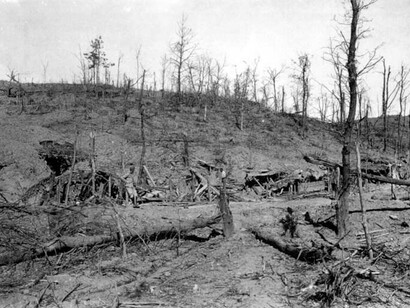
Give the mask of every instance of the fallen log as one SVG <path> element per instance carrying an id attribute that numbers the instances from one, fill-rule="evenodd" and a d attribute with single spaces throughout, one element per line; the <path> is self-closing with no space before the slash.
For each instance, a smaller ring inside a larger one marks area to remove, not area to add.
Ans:
<path id="1" fill-rule="evenodd" d="M 107 235 L 79 236 L 66 236 L 58 237 L 48 242 L 41 245 L 37 248 L 21 252 L 10 252 L 0 255 L 0 266 L 26 261 L 47 255 L 53 255 L 59 252 L 66 251 L 74 248 L 94 246 L 100 244 L 118 241 L 118 234 L 109 234 Z M 164 221 L 160 224 L 146 224 L 138 225 L 131 229 L 124 230 L 124 241 L 131 238 L 150 239 L 160 239 L 172 237 L 177 234 L 183 239 L 186 234 L 195 229 L 208 227 L 221 221 L 220 214 L 212 216 L 201 216 L 197 218 L 183 221 L 176 219 L 172 220 L 167 218 L 162 218 Z"/>
<path id="2" fill-rule="evenodd" d="M 380 182 L 393 184 L 406 186 L 410 186 L 410 181 L 398 179 L 391 178 L 387 177 L 372 175 L 364 173 L 362 173 L 362 177 L 367 179 L 370 180 L 378 181 Z"/>
<path id="3" fill-rule="evenodd" d="M 335 168 L 337 167 L 342 168 L 342 165 L 338 164 L 338 163 L 322 159 L 322 158 L 307 156 L 309 155 L 304 155 L 303 157 L 306 162 L 316 165 L 321 165 L 330 168 Z"/>
<path id="4" fill-rule="evenodd" d="M 333 217 L 333 216 L 327 219 L 320 221 L 314 221 L 311 217 L 309 213 L 310 212 L 306 212 L 304 216 L 305 216 L 305 221 L 314 226 L 315 227 L 324 227 L 329 229 L 337 233 L 337 226 L 329 219 Z M 360 212 L 359 210 L 358 212 Z"/>
<path id="5" fill-rule="evenodd" d="M 316 247 L 302 248 L 292 244 L 290 244 L 281 239 L 277 234 L 266 228 L 254 228 L 249 230 L 254 234 L 256 238 L 274 247 L 280 251 L 298 260 L 307 262 L 308 263 L 314 263 L 321 262 L 324 260 L 328 260 L 332 259 L 331 253 L 332 253 L 334 247 L 321 245 L 320 247 Z"/>
<path id="6" fill-rule="evenodd" d="M 366 179 L 380 182 L 406 186 L 410 186 L 410 181 L 381 176 L 373 175 L 367 173 L 365 172 L 367 171 L 362 169 L 362 178 L 366 178 Z M 311 157 L 307 155 L 304 155 L 304 160 L 309 163 L 317 165 L 321 165 L 332 168 L 343 168 L 340 164 L 322 159 L 318 158 Z M 349 172 L 353 175 L 357 176 L 357 170 L 352 170 Z"/>
<path id="7" fill-rule="evenodd" d="M 373 208 L 365 210 L 368 212 L 379 211 L 403 211 L 410 210 L 410 207 L 392 207 L 390 208 Z M 360 210 L 350 210 L 348 214 L 359 213 L 362 211 Z"/>

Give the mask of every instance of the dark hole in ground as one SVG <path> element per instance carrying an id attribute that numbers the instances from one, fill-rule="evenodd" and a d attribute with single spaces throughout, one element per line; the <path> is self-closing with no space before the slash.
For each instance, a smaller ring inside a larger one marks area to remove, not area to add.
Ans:
<path id="1" fill-rule="evenodd" d="M 72 164 L 73 155 L 74 151 L 74 147 L 72 143 L 66 142 L 61 144 L 50 140 L 42 141 L 41 140 L 40 144 L 42 148 L 39 152 L 40 158 L 45 160 L 47 164 L 53 173 L 57 176 L 62 174 L 69 169 Z M 87 159 L 87 155 L 77 150 L 77 162 Z"/>

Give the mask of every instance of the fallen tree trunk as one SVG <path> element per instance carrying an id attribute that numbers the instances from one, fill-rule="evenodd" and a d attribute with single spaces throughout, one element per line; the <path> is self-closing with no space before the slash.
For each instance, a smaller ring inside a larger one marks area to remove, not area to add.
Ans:
<path id="1" fill-rule="evenodd" d="M 328 220 L 334 216 L 331 216 L 330 218 L 320 221 L 314 221 L 311 217 L 308 211 L 305 214 L 305 221 L 314 226 L 315 227 L 324 227 L 329 229 L 337 233 L 337 227 L 332 221 Z M 358 212 L 360 212 L 359 210 Z"/>
<path id="2" fill-rule="evenodd" d="M 376 208 L 368 209 L 365 211 L 370 212 L 376 212 L 381 211 L 379 212 L 386 211 L 403 211 L 410 210 L 410 207 L 393 207 L 389 208 Z M 362 211 L 360 210 L 351 210 L 350 209 L 349 214 L 355 213 L 359 213 Z"/>
<path id="3" fill-rule="evenodd" d="M 258 239 L 274 247 L 280 251 L 298 260 L 303 261 L 310 263 L 322 262 L 320 261 L 332 259 L 331 252 L 332 254 L 333 247 L 328 246 L 328 247 L 323 246 L 323 245 L 319 248 L 309 247 L 311 248 L 302 248 L 292 244 L 287 243 L 283 240 L 276 234 L 269 229 L 265 228 L 254 228 L 250 230 L 255 236 Z"/>
<path id="4" fill-rule="evenodd" d="M 367 171 L 362 169 L 362 175 L 361 173 L 362 178 L 365 178 L 369 180 L 379 181 L 380 182 L 393 184 L 406 186 L 410 186 L 410 181 L 381 176 L 373 175 L 367 173 L 365 172 Z M 321 165 L 332 168 L 337 168 L 335 167 L 341 168 L 341 165 L 337 163 L 328 161 L 322 159 L 311 157 L 306 155 L 302 158 L 304 158 L 306 162 L 317 165 Z M 357 176 L 357 170 L 352 170 L 349 172 L 353 175 Z"/>
<path id="5" fill-rule="evenodd" d="M 395 184 L 400 185 L 406 186 L 410 186 L 410 181 L 398 179 L 391 178 L 387 177 L 372 175 L 364 173 L 362 173 L 362 177 L 367 179 L 369 180 L 373 180 L 385 183 Z"/>
<path id="6" fill-rule="evenodd" d="M 109 235 L 79 236 L 64 236 L 56 238 L 42 245 L 38 248 L 23 252 L 18 253 L 14 252 L 7 253 L 0 255 L 0 266 L 34 259 L 45 255 L 49 255 L 75 248 L 84 247 L 88 247 L 100 244 L 118 241 L 118 234 L 111 234 Z M 137 226 L 132 229 L 123 230 L 125 240 L 136 237 L 141 239 L 156 238 L 163 238 L 172 237 L 178 234 L 183 238 L 187 233 L 195 229 L 207 227 L 220 222 L 222 216 L 218 215 L 205 217 L 201 216 L 197 218 L 183 221 L 179 220 L 173 220 L 167 219 L 160 224 L 150 224 Z"/>
<path id="7" fill-rule="evenodd" d="M 339 164 L 335 162 L 328 161 L 321 158 L 308 156 L 309 155 L 304 155 L 303 157 L 306 162 L 316 165 L 321 165 L 330 168 L 334 168 L 339 167 L 337 168 L 341 168 L 343 167 Z"/>

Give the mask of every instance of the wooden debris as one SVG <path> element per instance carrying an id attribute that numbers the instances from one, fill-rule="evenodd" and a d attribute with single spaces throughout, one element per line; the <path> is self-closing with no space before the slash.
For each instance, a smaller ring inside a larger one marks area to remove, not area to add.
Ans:
<path id="1" fill-rule="evenodd" d="M 373 256 L 372 239 L 368 231 L 368 228 L 366 214 L 366 209 L 363 198 L 362 185 L 362 180 L 360 160 L 360 156 L 359 143 L 356 143 L 357 166 L 357 177 L 359 192 L 359 198 L 361 207 L 362 215 L 362 220 L 361 222 L 363 227 L 368 253 L 369 259 L 372 260 Z"/>
<path id="2" fill-rule="evenodd" d="M 366 178 L 366 179 L 378 182 L 395 184 L 400 185 L 406 186 L 410 186 L 410 181 L 398 179 L 395 179 L 384 176 L 373 175 L 365 172 L 369 169 L 362 169 L 362 178 Z M 336 168 L 336 167 L 341 168 L 340 164 L 321 159 L 305 155 L 303 158 L 308 162 L 317 165 L 321 165 L 329 167 Z M 351 170 L 351 174 L 353 175 L 357 175 L 357 170 Z"/>
<path id="3" fill-rule="evenodd" d="M 323 180 L 325 172 L 317 174 L 314 172 L 300 170 L 296 170 L 292 172 L 287 172 L 283 171 L 277 172 L 266 170 L 256 172 L 247 172 L 245 179 L 245 187 L 253 189 L 257 195 L 267 198 L 277 195 L 280 195 L 285 193 L 290 196 L 296 194 L 318 192 L 323 191 L 325 187 Z"/>
<path id="4" fill-rule="evenodd" d="M 280 251 L 287 254 L 292 257 L 298 260 L 304 261 L 309 263 L 313 263 L 322 262 L 323 260 L 327 260 L 332 259 L 331 252 L 332 254 L 333 247 L 319 246 L 319 248 L 313 247 L 308 248 L 300 247 L 288 243 L 283 240 L 277 235 L 268 228 L 259 228 L 257 227 L 250 230 L 257 238 L 270 245 L 276 248 Z"/>
<path id="5" fill-rule="evenodd" d="M 145 165 L 143 165 L 144 170 L 146 174 L 147 175 L 149 180 L 150 180 L 152 186 L 156 186 L 155 182 L 152 177 L 150 173 Z"/>
<path id="6" fill-rule="evenodd" d="M 368 231 L 368 235 L 369 234 L 381 233 L 386 232 L 386 229 L 378 229 L 376 230 Z M 364 232 L 358 232 L 360 233 L 356 233 L 356 237 L 360 237 L 365 235 Z"/>
<path id="7" fill-rule="evenodd" d="M 111 234 L 87 236 L 61 236 L 41 245 L 37 248 L 32 248 L 30 251 L 12 252 L 5 253 L 0 255 L 0 266 L 29 260 L 46 255 L 54 254 L 63 251 L 74 248 L 83 247 L 87 247 L 110 242 L 117 242 L 118 238 L 117 234 Z M 172 237 L 177 233 L 183 237 L 186 234 L 194 229 L 208 227 L 221 221 L 221 215 L 217 215 L 201 216 L 195 219 L 179 220 L 181 219 L 171 220 L 167 219 L 165 222 L 154 224 L 142 224 L 137 226 L 132 229 L 123 230 L 125 240 L 132 238 L 154 238 L 158 235 Z"/>
<path id="8" fill-rule="evenodd" d="M 375 208 L 367 209 L 367 212 L 378 211 L 382 212 L 385 211 L 393 211 L 391 212 L 398 211 L 403 211 L 410 210 L 410 207 L 386 207 L 384 208 Z M 357 213 L 361 212 L 361 210 L 352 210 L 348 212 L 350 213 L 348 214 Z"/>

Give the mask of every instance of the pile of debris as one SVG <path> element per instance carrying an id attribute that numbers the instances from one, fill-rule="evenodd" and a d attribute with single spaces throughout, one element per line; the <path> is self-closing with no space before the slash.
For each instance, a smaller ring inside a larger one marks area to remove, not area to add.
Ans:
<path id="1" fill-rule="evenodd" d="M 44 205 L 51 202 L 58 204 L 64 203 L 75 204 L 92 202 L 94 203 L 107 197 L 117 204 L 122 204 L 127 202 L 128 200 L 125 180 L 119 175 L 106 170 L 88 170 L 76 169 L 74 170 L 67 170 L 62 173 L 53 172 L 50 176 L 42 180 L 31 187 L 25 192 L 21 199 L 24 204 L 38 206 Z M 146 166 L 143 166 L 143 178 L 136 187 L 138 195 L 137 201 L 140 203 L 153 202 L 165 204 L 171 203 L 212 202 L 216 200 L 220 194 L 220 190 L 221 186 L 220 181 L 219 168 L 199 159 L 196 165 L 183 173 L 178 180 L 173 180 L 169 179 L 167 185 L 157 186 Z M 241 199 L 235 195 L 239 190 L 240 186 L 232 180 L 228 180 L 227 185 L 227 193 L 231 200 L 238 201 Z"/>
<path id="2" fill-rule="evenodd" d="M 259 196 L 266 198 L 272 197 L 283 194 L 292 195 L 311 193 L 319 191 L 325 190 L 327 181 L 327 174 L 326 170 L 321 171 L 305 170 L 307 171 L 297 170 L 290 172 L 281 171 L 277 172 L 268 170 L 262 170 L 255 172 L 247 172 L 245 179 L 245 188 L 247 191 L 252 190 Z"/>

